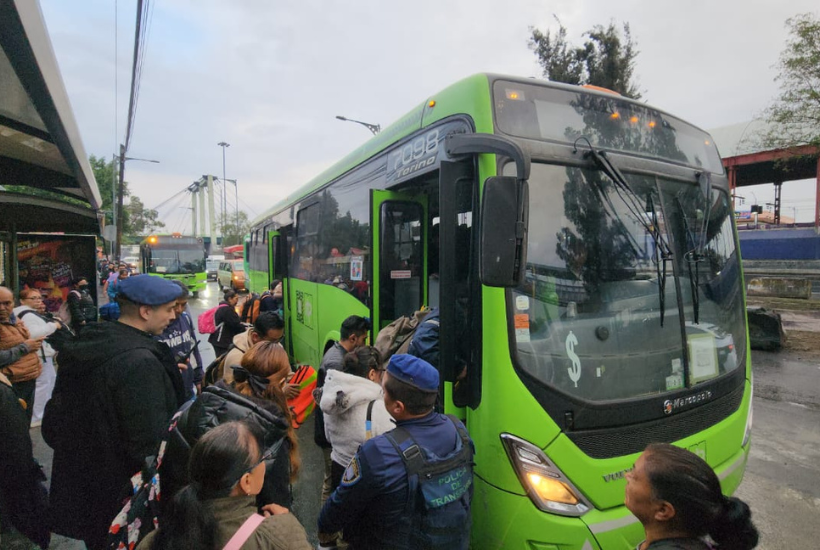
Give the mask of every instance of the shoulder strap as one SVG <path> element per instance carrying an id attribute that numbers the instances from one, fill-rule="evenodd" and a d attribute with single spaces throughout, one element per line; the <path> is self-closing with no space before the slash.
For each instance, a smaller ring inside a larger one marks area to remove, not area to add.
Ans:
<path id="1" fill-rule="evenodd" d="M 366 415 L 366 420 L 365 424 L 366 432 L 366 440 L 371 439 L 372 437 L 372 411 L 375 401 L 376 400 L 371 400 L 368 404 Z"/>
<path id="2" fill-rule="evenodd" d="M 264 520 L 264 516 L 257 513 L 255 513 L 246 520 L 235 534 L 231 538 L 225 546 L 223 550 L 239 550 L 242 546 L 250 537 L 256 529 Z"/>
<path id="3" fill-rule="evenodd" d="M 385 434 L 398 453 L 404 464 L 409 478 L 422 470 L 426 463 L 422 450 L 410 433 L 403 426 L 399 426 Z M 403 444 L 408 441 L 412 443 L 404 449 L 402 449 Z"/>

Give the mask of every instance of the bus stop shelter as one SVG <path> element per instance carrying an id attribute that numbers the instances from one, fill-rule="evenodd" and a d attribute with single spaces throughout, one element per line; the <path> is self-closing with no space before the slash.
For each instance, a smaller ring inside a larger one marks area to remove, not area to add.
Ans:
<path id="1" fill-rule="evenodd" d="M 79 133 L 38 1 L 30 0 L 0 0 L 0 239 L 3 249 L 1 259 L 3 280 L 16 287 L 17 236 L 21 233 L 57 233 L 83 235 L 99 235 L 101 228 L 101 197 Z"/>

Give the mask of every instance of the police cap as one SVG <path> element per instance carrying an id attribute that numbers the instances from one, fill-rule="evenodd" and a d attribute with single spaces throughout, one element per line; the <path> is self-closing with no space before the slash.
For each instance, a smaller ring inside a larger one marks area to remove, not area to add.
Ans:
<path id="1" fill-rule="evenodd" d="M 393 377 L 422 391 L 429 392 L 436 392 L 439 388 L 439 373 L 431 364 L 424 360 L 414 356 L 405 354 L 395 354 L 390 359 L 387 368 L 387 372 Z"/>
<path id="2" fill-rule="evenodd" d="M 117 291 L 130 301 L 140 304 L 154 306 L 168 303 L 177 299 L 181 294 L 181 288 L 173 282 L 160 277 L 146 274 L 142 274 L 123 279 L 118 282 Z"/>

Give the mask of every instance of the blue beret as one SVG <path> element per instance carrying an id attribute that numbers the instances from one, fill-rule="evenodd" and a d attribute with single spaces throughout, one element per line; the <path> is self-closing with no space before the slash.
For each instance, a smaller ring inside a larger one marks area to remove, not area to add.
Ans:
<path id="1" fill-rule="evenodd" d="M 130 301 L 141 304 L 154 306 L 168 303 L 175 300 L 181 296 L 181 287 L 171 281 L 158 276 L 154 276 L 146 274 L 139 275 L 128 277 L 118 283 L 117 287 L 117 291 Z"/>
<path id="2" fill-rule="evenodd" d="M 435 367 L 426 361 L 415 356 L 404 354 L 395 354 L 390 359 L 387 368 L 387 372 L 392 376 L 420 390 L 427 392 L 437 392 L 439 389 L 439 374 Z"/>

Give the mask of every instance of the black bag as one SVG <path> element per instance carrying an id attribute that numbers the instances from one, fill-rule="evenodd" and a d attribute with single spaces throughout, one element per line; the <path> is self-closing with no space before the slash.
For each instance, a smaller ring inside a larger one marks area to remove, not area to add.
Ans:
<path id="1" fill-rule="evenodd" d="M 233 343 L 226 352 L 215 359 L 205 368 L 202 384 L 205 387 L 215 384 L 224 377 L 224 363 L 226 358 L 230 351 L 236 347 Z"/>
<path id="2" fill-rule="evenodd" d="M 147 457 L 142 469 L 133 476 L 130 481 L 132 490 L 130 496 L 124 500 L 122 509 L 113 520 L 109 528 L 108 539 L 108 546 L 110 550 L 132 549 L 149 533 L 157 528 L 160 511 L 161 486 L 158 472 L 163 460 L 167 444 L 168 434 L 174 431 L 179 420 L 182 415 L 193 402 L 189 401 L 180 408 L 172 417 L 168 430 L 164 435 L 156 456 Z"/>
<path id="3" fill-rule="evenodd" d="M 74 339 L 76 335 L 67 324 L 61 322 L 61 328 L 58 329 L 53 333 L 45 338 L 45 340 L 54 350 L 59 352 L 64 346 L 68 342 Z M 27 314 L 32 313 L 41 319 L 46 322 L 55 322 L 54 318 L 47 315 L 44 315 L 32 310 L 25 310 L 20 313 L 18 317 L 21 319 Z"/>

